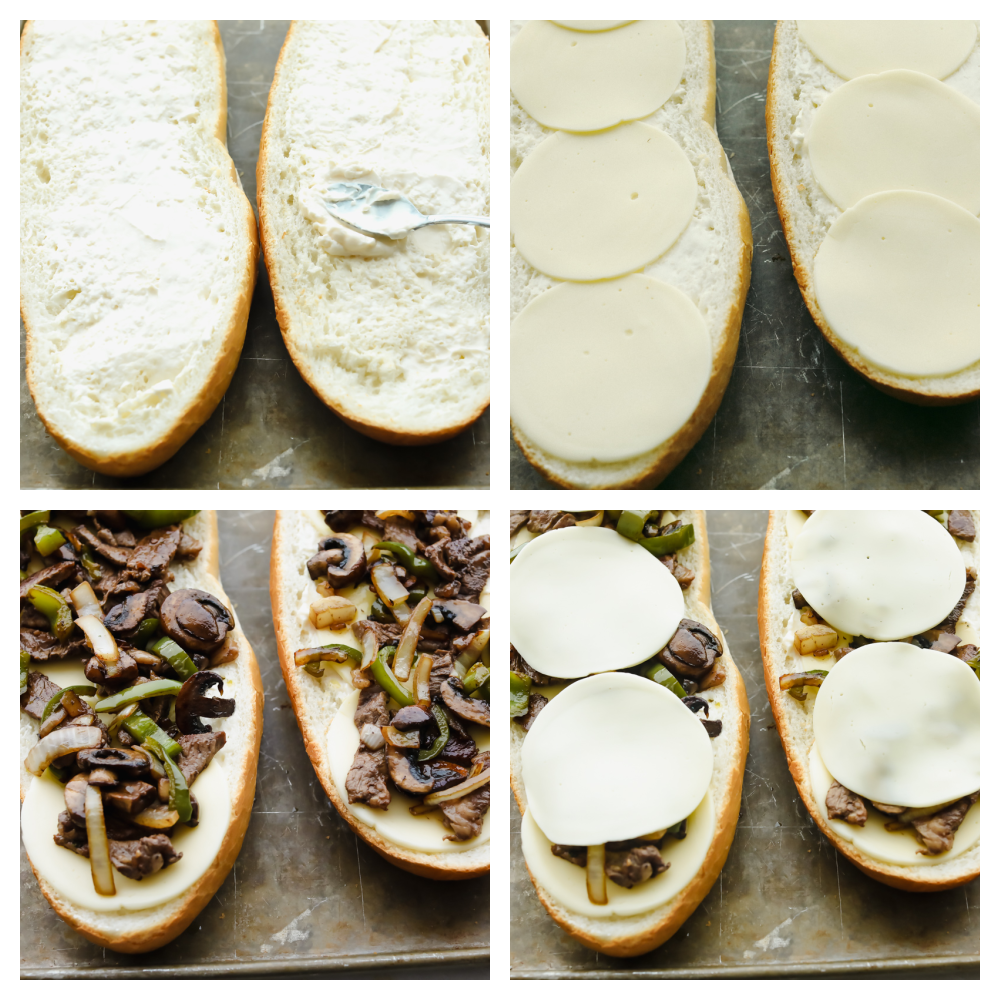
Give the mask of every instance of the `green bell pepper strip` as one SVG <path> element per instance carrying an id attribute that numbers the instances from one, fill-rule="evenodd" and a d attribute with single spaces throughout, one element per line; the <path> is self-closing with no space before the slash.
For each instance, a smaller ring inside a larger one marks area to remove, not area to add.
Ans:
<path id="1" fill-rule="evenodd" d="M 99 713 L 108 712 L 116 712 L 129 705 L 149 698 L 167 695 L 176 696 L 182 688 L 182 682 L 168 679 L 157 679 L 159 680 L 144 683 L 127 688 L 98 702 L 95 706 L 95 710 Z"/>
<path id="2" fill-rule="evenodd" d="M 651 666 L 646 672 L 647 677 L 657 683 L 665 687 L 680 698 L 686 697 L 687 693 L 681 684 L 665 666 L 657 663 Z"/>
<path id="3" fill-rule="evenodd" d="M 511 670 L 510 675 L 510 717 L 514 718 L 524 715 L 529 709 L 531 680 Z"/>
<path id="4" fill-rule="evenodd" d="M 68 691 L 78 694 L 92 696 L 96 694 L 96 687 L 91 685 L 71 685 L 59 690 L 47 703 L 43 711 L 40 723 L 44 723 L 49 716 L 60 702 L 64 693 Z"/>
<path id="5" fill-rule="evenodd" d="M 529 538 L 529 542 L 525 542 L 518 546 L 510 552 L 510 557 L 509 562 L 512 563 L 517 556 L 525 547 L 530 542 Z"/>
<path id="6" fill-rule="evenodd" d="M 185 680 L 197 672 L 197 668 L 191 657 L 173 640 L 166 636 L 164 636 L 147 643 L 146 650 L 162 657 L 168 661 L 178 675 Z"/>
<path id="7" fill-rule="evenodd" d="M 177 523 L 200 512 L 196 510 L 145 511 L 125 510 L 124 513 L 144 528 L 153 529 Z"/>
<path id="8" fill-rule="evenodd" d="M 408 691 L 399 684 L 387 662 L 395 654 L 396 646 L 383 646 L 371 665 L 372 674 L 377 682 L 387 694 L 401 706 L 406 706 L 414 704 L 414 699 Z"/>
<path id="9" fill-rule="evenodd" d="M 20 518 L 20 532 L 22 533 L 31 528 L 43 524 L 47 523 L 51 515 L 51 511 L 46 510 L 44 511 L 36 511 L 24 516 Z"/>
<path id="10" fill-rule="evenodd" d="M 372 604 L 370 614 L 370 619 L 383 624 L 396 624 L 396 619 L 386 607 L 380 598 L 376 597 Z"/>
<path id="11" fill-rule="evenodd" d="M 396 556 L 409 573 L 433 584 L 439 581 L 439 575 L 431 562 L 415 553 L 407 545 L 397 542 L 381 540 L 375 544 L 373 548 L 388 550 Z"/>
<path id="12" fill-rule="evenodd" d="M 632 541 L 638 541 L 642 534 L 643 527 L 653 512 L 645 510 L 623 510 L 618 520 L 616 527 L 617 532 Z"/>
<path id="13" fill-rule="evenodd" d="M 139 742 L 144 743 L 148 741 L 154 742 L 162 748 L 172 757 L 176 758 L 181 752 L 181 746 L 159 727 L 145 713 L 137 709 L 122 723 L 122 727 Z"/>
<path id="14" fill-rule="evenodd" d="M 74 626 L 72 611 L 70 607 L 60 594 L 52 588 L 41 586 L 35 586 L 30 589 L 27 595 L 29 602 L 48 619 L 52 632 L 60 641 L 68 637 Z"/>
<path id="15" fill-rule="evenodd" d="M 490 672 L 481 662 L 468 671 L 463 679 L 463 688 L 466 694 L 470 695 L 475 691 L 487 684 L 489 680 Z"/>
<path id="16" fill-rule="evenodd" d="M 686 839 L 686 827 L 687 819 L 685 818 L 666 830 L 666 835 L 675 837 L 677 839 Z"/>
<path id="17" fill-rule="evenodd" d="M 61 546 L 66 544 L 66 538 L 59 529 L 46 525 L 38 526 L 34 539 L 35 549 L 44 557 L 49 556 Z"/>
<path id="18" fill-rule="evenodd" d="M 427 588 L 417 583 L 410 591 L 407 603 L 414 606 L 424 597 L 427 595 Z"/>
<path id="19" fill-rule="evenodd" d="M 103 573 L 101 565 L 97 562 L 88 546 L 82 545 L 80 554 L 81 562 L 85 570 L 90 577 L 95 580 L 100 579 Z"/>
<path id="20" fill-rule="evenodd" d="M 142 621 L 136 631 L 135 635 L 131 641 L 133 645 L 137 647 L 141 644 L 146 642 L 153 637 L 159 627 L 159 618 L 147 618 Z"/>
<path id="21" fill-rule="evenodd" d="M 30 655 L 27 651 L 20 650 L 20 694 L 25 694 L 27 690 L 27 674 L 30 663 Z"/>
<path id="22" fill-rule="evenodd" d="M 439 734 L 429 749 L 419 750 L 417 757 L 418 761 L 425 761 L 433 759 L 440 755 L 448 741 L 450 734 L 450 728 L 446 714 L 442 707 L 436 704 L 431 704 L 431 712 L 439 728 Z"/>
<path id="23" fill-rule="evenodd" d="M 169 784 L 169 804 L 171 808 L 177 811 L 180 821 L 189 822 L 193 813 L 189 789 L 183 774 L 177 765 L 158 743 L 149 740 L 143 743 L 143 748 L 158 758 L 166 771 Z"/>
<path id="24" fill-rule="evenodd" d="M 322 662 L 338 662 L 343 663 L 350 659 L 360 664 L 363 656 L 360 651 L 344 644 L 329 644 L 324 646 L 303 649 L 296 652 L 294 658 L 295 664 L 302 667 L 306 672 L 318 678 L 322 678 L 326 672 Z"/>
<path id="25" fill-rule="evenodd" d="M 640 537 L 638 543 L 658 558 L 672 553 L 693 543 L 695 539 L 694 528 L 692 524 L 684 524 L 668 534 L 650 538 Z"/>

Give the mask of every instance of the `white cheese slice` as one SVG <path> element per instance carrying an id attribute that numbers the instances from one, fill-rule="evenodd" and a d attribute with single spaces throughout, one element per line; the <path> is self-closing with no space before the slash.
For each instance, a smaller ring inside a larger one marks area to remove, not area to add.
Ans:
<path id="1" fill-rule="evenodd" d="M 835 204 L 845 211 L 865 196 L 881 191 L 901 189 L 930 192 L 955 202 L 974 215 L 979 215 L 979 155 L 980 109 L 976 103 L 929 75 L 908 70 L 897 70 L 857 78 L 835 89 L 818 108 L 806 137 L 806 146 L 815 179 Z"/>
<path id="2" fill-rule="evenodd" d="M 827 623 L 847 635 L 894 641 L 922 633 L 943 621 L 962 597 L 966 579 L 964 559 L 954 540 L 940 523 L 921 511 L 821 511 L 816 511 L 806 520 L 792 546 L 791 561 L 793 581 L 808 603 Z"/>
<path id="3" fill-rule="evenodd" d="M 510 641 L 533 669 L 552 677 L 573 678 L 635 666 L 654 656 L 667 644 L 685 613 L 683 593 L 675 578 L 663 564 L 642 547 L 609 529 L 570 527 L 543 534 L 525 546 L 510 567 Z"/>
<path id="4" fill-rule="evenodd" d="M 691 814 L 706 795 L 712 777 L 713 751 L 705 728 L 675 694 L 644 677 L 623 673 L 605 673 L 572 683 L 539 714 L 522 743 L 521 766 L 527 805 L 543 834 L 554 843 L 583 846 L 636 837 L 674 825 Z"/>
<path id="5" fill-rule="evenodd" d="M 528 808 L 522 817 L 521 832 L 522 853 L 533 879 L 553 897 L 558 904 L 573 912 L 590 917 L 623 917 L 644 913 L 668 902 L 687 886 L 699 870 L 714 840 L 715 816 L 711 794 L 707 793 L 688 819 L 686 836 L 683 840 L 666 839 L 660 855 L 670 866 L 666 871 L 628 890 L 606 878 L 608 901 L 604 906 L 591 903 L 587 894 L 585 869 L 551 854 L 552 842 L 542 833 Z"/>
<path id="6" fill-rule="evenodd" d="M 826 797 L 834 779 L 824 764 L 815 742 L 809 753 L 810 778 L 813 797 L 820 812 L 837 834 L 876 860 L 891 864 L 911 866 L 924 866 L 940 864 L 954 859 L 978 843 L 980 839 L 980 807 L 978 802 L 973 804 L 956 833 L 952 849 L 936 855 L 927 855 L 918 853 L 923 849 L 911 828 L 889 831 L 885 827 L 893 818 L 872 809 L 868 810 L 868 819 L 863 827 L 836 819 L 830 819 L 826 807 Z"/>
<path id="7" fill-rule="evenodd" d="M 933 194 L 913 191 L 888 191 L 867 196 L 845 212 L 833 224 L 816 254 L 814 268 L 817 301 L 833 331 L 875 366 L 910 377 L 945 375 L 965 369 L 979 360 L 979 259 L 980 226 L 978 218 L 953 202 Z"/>
<path id="8" fill-rule="evenodd" d="M 682 79 L 686 53 L 684 36 L 676 21 L 637 21 L 613 31 L 582 33 L 545 20 L 529 21 L 512 41 L 510 56 L 511 89 L 515 98 L 530 116 L 546 127 L 577 132 L 592 132 L 652 114 L 669 99 Z"/>
<path id="9" fill-rule="evenodd" d="M 879 21 L 833 21 L 799 20 L 797 24 L 799 35 L 815 56 L 844 79 L 895 69 L 912 69 L 940 79 L 947 77 L 965 62 L 976 43 L 978 31 L 975 21 L 927 21 L 905 20 Z"/>
<path id="10" fill-rule="evenodd" d="M 557 132 L 538 145 L 523 162 L 511 181 L 511 226 L 516 248 L 533 267 L 552 277 L 581 281 L 616 277 L 641 268 L 667 251 L 688 225 L 695 207 L 697 184 L 691 163 L 677 142 L 661 130 L 639 122 L 631 122 L 594 135 Z"/>
<path id="11" fill-rule="evenodd" d="M 921 807 L 955 800 L 980 789 L 980 683 L 973 670 L 957 657 L 908 644 L 892 642 L 868 644 L 848 654 L 831 668 L 816 696 L 813 717 L 814 736 L 824 763 L 840 783 L 861 796 L 890 805 Z"/>
<path id="12" fill-rule="evenodd" d="M 391 801 L 387 810 L 376 809 L 363 803 L 348 803 L 346 777 L 360 743 L 360 737 L 353 720 L 361 691 L 354 689 L 345 697 L 328 730 L 327 749 L 329 768 L 339 794 L 349 810 L 358 820 L 392 843 L 407 849 L 430 853 L 453 853 L 463 851 L 488 842 L 490 838 L 490 812 L 485 813 L 481 835 L 464 841 L 450 841 L 445 839 L 451 833 L 443 826 L 439 810 L 416 817 L 408 809 L 419 801 L 391 786 Z M 480 750 L 489 750 L 489 729 L 469 724 L 470 732 Z"/>
<path id="13" fill-rule="evenodd" d="M 552 23 L 574 31 L 583 32 L 603 32 L 634 23 L 628 20 L 554 20 Z"/>
<path id="14" fill-rule="evenodd" d="M 225 771 L 216 759 L 197 778 L 191 789 L 201 804 L 199 824 L 194 829 L 181 825 L 171 839 L 176 849 L 184 855 L 179 861 L 137 882 L 115 871 L 116 896 L 99 896 L 94 888 L 89 860 L 55 844 L 52 837 L 57 830 L 57 817 L 65 809 L 64 786 L 48 773 L 32 781 L 24 800 L 21 816 L 22 836 L 26 851 L 39 878 L 49 883 L 61 898 L 73 905 L 104 913 L 140 910 L 162 904 L 184 893 L 210 868 L 222 846 L 230 821 L 230 797 Z"/>
<path id="15" fill-rule="evenodd" d="M 712 345 L 705 321 L 695 304 L 681 290 L 641 274 L 599 283 L 561 283 L 533 299 L 516 317 L 511 328 L 511 417 L 529 438 L 546 451 L 567 461 L 621 462 L 643 454 L 672 437 L 687 423 L 702 398 L 712 371 Z M 666 371 L 683 373 L 683 377 L 672 379 L 669 393 L 662 390 Z"/>
<path id="16" fill-rule="evenodd" d="M 786 528 L 789 543 L 793 543 L 807 521 L 807 517 L 804 511 L 798 510 L 788 510 L 787 515 Z"/>

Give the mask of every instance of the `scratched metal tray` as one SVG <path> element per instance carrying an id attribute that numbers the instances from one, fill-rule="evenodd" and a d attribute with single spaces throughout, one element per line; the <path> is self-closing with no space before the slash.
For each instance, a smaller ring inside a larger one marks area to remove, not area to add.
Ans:
<path id="1" fill-rule="evenodd" d="M 701 905 L 673 937 L 657 950 L 636 959 L 614 959 L 591 951 L 571 939 L 544 913 L 527 876 L 520 850 L 518 809 L 511 804 L 511 973 L 514 978 L 559 978 L 658 979 L 787 977 L 876 978 L 979 978 L 979 881 L 944 893 L 908 893 L 876 883 L 845 861 L 817 829 L 799 799 L 777 735 L 763 681 L 756 622 L 756 599 L 767 514 L 762 511 L 709 511 L 708 520 L 711 554 L 714 610 L 745 681 L 751 712 L 750 745 L 736 836 L 722 874 Z"/>
<path id="2" fill-rule="evenodd" d="M 351 832 L 324 794 L 305 752 L 278 665 L 267 586 L 273 511 L 219 512 L 221 577 L 259 660 L 264 689 L 264 728 L 252 818 L 240 855 L 222 887 L 188 929 L 172 943 L 148 955 L 123 956 L 88 943 L 57 917 L 43 898 L 21 848 L 20 903 L 21 978 L 96 978 L 233 977 L 332 978 L 338 973 L 382 978 L 487 978 L 489 942 L 489 883 L 486 877 L 463 882 L 435 882 L 410 875 L 388 864 Z"/>
<path id="3" fill-rule="evenodd" d="M 95 474 L 70 458 L 49 436 L 36 413 L 24 375 L 24 330 L 21 324 L 21 393 L 20 397 L 21 481 L 22 488 L 151 488 L 248 489 L 367 488 L 417 486 L 489 487 L 489 410 L 460 436 L 439 445 L 415 448 L 394 447 L 373 440 L 349 428 L 320 401 L 302 379 L 289 356 L 277 323 L 265 265 L 261 257 L 242 356 L 228 391 L 211 417 L 168 462 L 144 476 L 124 480 Z M 256 168 L 262 125 L 273 72 L 289 21 L 218 21 L 227 59 L 228 109 L 227 142 L 246 195 L 256 212 Z"/>
<path id="4" fill-rule="evenodd" d="M 754 241 L 751 282 L 744 312 L 739 347 L 732 378 L 715 419 L 692 450 L 660 488 L 741 489 L 852 489 L 979 488 L 979 401 L 948 408 L 921 408 L 891 398 L 870 386 L 835 354 L 811 319 L 798 289 L 771 189 L 764 116 L 768 69 L 774 28 L 774 21 L 715 21 L 718 133 L 749 211 Z M 511 488 L 549 488 L 510 440 Z"/>

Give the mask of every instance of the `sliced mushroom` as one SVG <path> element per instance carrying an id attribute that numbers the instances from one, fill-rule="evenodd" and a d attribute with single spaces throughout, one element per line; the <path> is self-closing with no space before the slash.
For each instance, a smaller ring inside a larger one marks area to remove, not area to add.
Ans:
<path id="1" fill-rule="evenodd" d="M 101 747 L 96 749 L 81 750 L 77 754 L 77 763 L 81 770 L 104 769 L 113 771 L 116 775 L 124 777 L 135 777 L 149 773 L 149 760 L 146 754 L 138 751 L 111 747 Z"/>
<path id="2" fill-rule="evenodd" d="M 165 599 L 160 610 L 161 625 L 166 634 L 189 652 L 210 653 L 223 643 L 227 634 L 235 625 L 229 611 L 221 601 L 205 591 L 194 589 L 186 589 L 173 592 Z"/>
<path id="3" fill-rule="evenodd" d="M 442 683 L 440 690 L 441 697 L 447 707 L 458 716 L 472 722 L 489 727 L 490 723 L 490 705 L 487 701 L 465 696 L 460 683 L 453 675 Z"/>
<path id="4" fill-rule="evenodd" d="M 721 644 L 712 632 L 703 625 L 693 620 L 682 619 L 669 643 L 658 655 L 658 659 L 674 673 L 682 677 L 698 680 L 709 670 L 722 651 Z"/>
<path id="5" fill-rule="evenodd" d="M 103 685 L 112 690 L 118 690 L 135 680 L 139 673 L 137 663 L 130 651 L 119 646 L 119 656 L 117 662 L 110 664 L 104 663 L 98 656 L 92 656 L 85 666 L 85 677 L 94 683 Z"/>
<path id="6" fill-rule="evenodd" d="M 389 776 L 396 786 L 402 790 L 420 796 L 429 794 L 434 786 L 434 778 L 427 775 L 415 763 L 411 761 L 406 752 L 387 743 L 386 748 L 386 760 L 388 768 Z"/>
<path id="7" fill-rule="evenodd" d="M 85 795 L 89 782 L 89 774 L 81 772 L 73 777 L 66 785 L 64 789 L 64 798 L 67 809 L 75 825 L 81 828 L 85 828 Z"/>
<path id="8" fill-rule="evenodd" d="M 444 619 L 458 629 L 466 632 L 472 630 L 488 611 L 481 605 L 469 601 L 457 600 L 448 600 L 446 601 L 435 601 L 432 610 L 437 609 Z"/>
<path id="9" fill-rule="evenodd" d="M 401 731 L 406 731 L 418 728 L 431 722 L 432 718 L 430 713 L 418 705 L 414 704 L 401 708 L 392 719 L 392 726 Z"/>
<path id="10" fill-rule="evenodd" d="M 307 566 L 311 579 L 317 579 L 325 576 L 330 586 L 334 588 L 342 588 L 355 584 L 363 579 L 367 570 L 367 559 L 362 540 L 348 533 L 338 533 L 322 540 L 319 544 L 319 551 L 309 559 Z"/>
<path id="11" fill-rule="evenodd" d="M 147 616 L 148 595 L 144 591 L 136 594 L 129 595 L 124 602 L 116 605 L 103 617 L 103 623 L 108 630 L 119 637 L 131 638 Z"/>
<path id="12" fill-rule="evenodd" d="M 185 681 L 176 697 L 175 714 L 177 725 L 183 735 L 207 733 L 212 730 L 203 722 L 201 717 L 212 718 L 220 718 L 232 715 L 235 710 L 235 700 L 207 696 L 207 691 L 215 686 L 221 694 L 223 690 L 223 680 L 219 675 L 209 671 L 198 671 Z"/>
<path id="13" fill-rule="evenodd" d="M 112 787 L 118 785 L 118 776 L 113 772 L 105 768 L 98 768 L 90 772 L 88 783 L 92 785 L 98 785 L 104 787 Z"/>

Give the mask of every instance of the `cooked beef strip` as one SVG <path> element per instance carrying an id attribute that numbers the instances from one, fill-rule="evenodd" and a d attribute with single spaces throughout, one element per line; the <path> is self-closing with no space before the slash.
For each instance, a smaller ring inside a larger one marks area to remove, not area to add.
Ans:
<path id="1" fill-rule="evenodd" d="M 530 515 L 530 510 L 512 510 L 510 513 L 510 537 L 513 538 L 516 533 L 526 524 Z"/>
<path id="2" fill-rule="evenodd" d="M 613 882 L 626 888 L 631 888 L 648 880 L 666 870 L 670 865 L 664 862 L 659 850 L 654 844 L 634 847 L 624 852 L 607 851 L 605 858 L 605 873 Z"/>
<path id="3" fill-rule="evenodd" d="M 45 707 L 53 696 L 61 690 L 60 686 L 49 680 L 44 674 L 34 671 L 29 671 L 27 678 L 27 691 L 20 696 L 21 704 L 21 709 L 34 718 L 40 720 Z"/>
<path id="4" fill-rule="evenodd" d="M 65 581 L 79 569 L 78 564 L 71 561 L 61 561 L 46 567 L 32 574 L 20 582 L 20 598 L 25 599 L 29 591 L 35 586 L 42 585 L 57 589 L 56 585 Z"/>
<path id="5" fill-rule="evenodd" d="M 383 624 L 368 619 L 353 622 L 351 626 L 352 632 L 359 641 L 363 641 L 366 633 L 370 633 L 375 636 L 379 647 L 399 642 L 402 631 L 400 626 L 396 624 Z"/>
<path id="6" fill-rule="evenodd" d="M 20 616 L 20 626 L 32 630 L 47 632 L 50 627 L 48 619 L 40 612 L 29 603 L 21 607 Z"/>
<path id="7" fill-rule="evenodd" d="M 117 637 L 132 638 L 144 619 L 158 616 L 159 609 L 168 592 L 162 581 L 158 580 L 148 590 L 127 596 L 124 602 L 115 605 L 108 611 L 103 620 L 106 627 Z"/>
<path id="8" fill-rule="evenodd" d="M 113 531 L 123 531 L 128 530 L 128 522 L 123 512 L 118 510 L 103 511 L 103 510 L 92 511 L 95 521 L 100 526 L 105 526 Z"/>
<path id="9" fill-rule="evenodd" d="M 702 719 L 701 721 L 710 738 L 714 738 L 720 735 L 722 731 L 722 721 L 718 719 Z"/>
<path id="10" fill-rule="evenodd" d="M 175 559 L 179 561 L 186 561 L 197 557 L 203 548 L 203 544 L 181 530 L 180 538 L 176 552 Z"/>
<path id="11" fill-rule="evenodd" d="M 97 597 L 103 608 L 107 611 L 113 606 L 121 602 L 122 596 L 137 593 L 142 589 L 140 584 L 131 578 L 126 568 L 119 570 L 103 572 L 100 578 L 93 582 L 93 588 Z"/>
<path id="12" fill-rule="evenodd" d="M 22 628 L 20 632 L 20 649 L 29 653 L 31 661 L 44 662 L 76 656 L 89 655 L 89 650 L 85 639 L 82 635 L 60 642 L 50 632 L 46 632 Z"/>
<path id="13" fill-rule="evenodd" d="M 100 526 L 96 532 L 97 537 L 107 545 L 128 548 L 133 548 L 136 543 L 135 537 L 131 530 L 125 529 L 119 532 L 113 532 L 108 528 Z"/>
<path id="14" fill-rule="evenodd" d="M 667 567 L 678 582 L 682 589 L 687 589 L 694 581 L 696 575 L 695 572 L 680 564 L 673 553 L 661 558 L 660 561 Z"/>
<path id="15" fill-rule="evenodd" d="M 183 855 L 175 850 L 168 836 L 160 833 L 135 840 L 122 841 L 110 840 L 110 852 L 112 864 L 126 877 L 138 880 L 145 876 L 156 872 L 180 859 Z"/>
<path id="16" fill-rule="evenodd" d="M 947 530 L 956 538 L 967 541 L 974 541 L 976 537 L 975 521 L 970 510 L 953 510 L 949 512 Z"/>
<path id="17" fill-rule="evenodd" d="M 553 679 L 534 670 L 524 659 L 512 645 L 510 647 L 510 671 L 526 676 L 535 684 L 539 686 L 546 686 L 554 683 Z"/>
<path id="18" fill-rule="evenodd" d="M 402 543 L 419 555 L 423 550 L 423 545 L 413 528 L 413 524 L 402 517 L 396 516 L 385 519 L 383 537 L 386 541 Z"/>
<path id="19" fill-rule="evenodd" d="M 975 589 L 977 580 L 977 576 L 974 570 L 966 568 L 966 584 L 962 595 L 955 607 L 945 620 L 937 626 L 937 630 L 950 633 L 954 633 L 969 598 Z"/>
<path id="20" fill-rule="evenodd" d="M 443 825 L 449 830 L 453 831 L 453 835 L 444 838 L 451 841 L 464 841 L 477 836 L 482 832 L 483 818 L 490 805 L 490 783 L 458 799 L 444 802 L 440 805 Z"/>
<path id="21" fill-rule="evenodd" d="M 373 684 L 361 691 L 358 704 L 354 716 L 354 723 L 359 731 L 366 724 L 372 724 L 380 727 L 388 725 L 390 720 L 390 714 L 388 708 L 388 696 L 379 686 Z"/>
<path id="22" fill-rule="evenodd" d="M 587 847 L 552 844 L 551 849 L 552 854 L 569 862 L 580 867 L 586 867 L 587 859 Z"/>
<path id="23" fill-rule="evenodd" d="M 130 553 L 127 563 L 127 569 L 134 579 L 144 582 L 155 576 L 162 576 L 169 566 L 177 551 L 180 541 L 181 530 L 175 525 L 155 529 L 143 538 Z"/>
<path id="24" fill-rule="evenodd" d="M 538 715 L 548 702 L 547 698 L 539 694 L 532 693 L 529 697 L 529 706 L 527 712 L 523 715 L 517 718 L 517 720 L 527 733 Z"/>
<path id="25" fill-rule="evenodd" d="M 134 816 L 157 800 L 157 791 L 155 786 L 144 781 L 138 780 L 123 783 L 117 788 L 106 792 L 104 798 L 105 804 L 117 810 L 127 816 Z"/>
<path id="26" fill-rule="evenodd" d="M 864 826 L 867 818 L 867 810 L 862 798 L 845 787 L 838 782 L 834 781 L 827 794 L 826 801 L 826 807 L 830 818 L 843 820 L 854 825 Z"/>
<path id="27" fill-rule="evenodd" d="M 176 762 L 189 787 L 195 779 L 208 765 L 217 752 L 225 746 L 226 736 L 224 731 L 216 731 L 204 734 L 176 735 L 176 741 L 182 746 L 182 752 Z"/>
<path id="28" fill-rule="evenodd" d="M 321 511 L 324 515 L 326 523 L 333 532 L 345 532 L 351 527 L 361 522 L 362 515 L 367 512 L 360 511 L 345 510 L 341 511 Z"/>
<path id="29" fill-rule="evenodd" d="M 362 745 L 358 749 L 347 775 L 345 783 L 349 803 L 361 802 L 378 809 L 388 809 L 391 798 L 387 783 L 387 770 L 384 747 L 372 752 Z"/>
<path id="30" fill-rule="evenodd" d="M 527 521 L 528 530 L 534 533 L 539 534 L 558 529 L 576 525 L 576 518 L 571 514 L 556 510 L 532 510 Z"/>
<path id="31" fill-rule="evenodd" d="M 86 831 L 76 826 L 69 811 L 64 811 L 58 815 L 57 826 L 57 832 L 53 838 L 57 845 L 89 858 L 89 850 Z"/>
<path id="32" fill-rule="evenodd" d="M 114 565 L 120 567 L 127 567 L 133 549 L 108 543 L 104 541 L 93 532 L 85 525 L 79 525 L 74 532 L 78 538 L 103 558 Z"/>
<path id="33" fill-rule="evenodd" d="M 440 576 L 446 581 L 452 581 L 458 577 L 458 573 L 447 562 L 446 546 L 450 543 L 450 535 L 424 548 L 424 555 L 434 566 Z"/>
<path id="34" fill-rule="evenodd" d="M 967 644 L 956 647 L 953 653 L 960 659 L 967 663 L 972 663 L 980 658 L 980 648 L 973 644 Z"/>
<path id="35" fill-rule="evenodd" d="M 950 805 L 932 816 L 914 820 L 912 825 L 918 839 L 924 848 L 919 853 L 926 855 L 939 854 L 953 847 L 955 833 L 964 819 L 974 800 L 969 796 Z"/>
<path id="36" fill-rule="evenodd" d="M 906 807 L 880 803 L 872 800 L 871 805 L 877 810 L 887 815 L 893 816 L 902 814 L 906 811 Z"/>
<path id="37" fill-rule="evenodd" d="M 442 684 L 452 673 L 453 657 L 450 652 L 445 651 L 432 654 L 433 663 L 430 676 L 430 697 L 432 701 L 439 698 Z"/>

